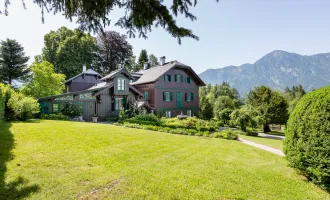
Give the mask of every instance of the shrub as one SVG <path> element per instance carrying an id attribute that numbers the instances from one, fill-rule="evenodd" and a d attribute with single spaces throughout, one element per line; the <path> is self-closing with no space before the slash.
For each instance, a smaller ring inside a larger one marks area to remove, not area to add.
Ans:
<path id="1" fill-rule="evenodd" d="M 111 122 L 117 122 L 118 121 L 118 117 L 112 116 L 114 117 L 108 117 L 104 120 Z"/>
<path id="2" fill-rule="evenodd" d="M 140 129 L 144 128 L 142 126 L 138 124 L 124 123 L 124 127 L 135 128 Z"/>
<path id="3" fill-rule="evenodd" d="M 220 134 L 222 138 L 232 140 L 237 140 L 238 138 L 238 134 L 237 132 L 230 129 L 225 129 L 227 130 L 224 130 L 220 132 L 216 132 L 215 134 Z"/>
<path id="4" fill-rule="evenodd" d="M 159 124 L 161 124 L 161 120 L 156 116 L 152 114 L 140 114 L 142 115 L 137 115 L 134 117 L 129 119 L 132 120 L 136 121 L 153 122 L 149 124 L 161 125 Z"/>
<path id="5" fill-rule="evenodd" d="M 11 95 L 9 94 L 13 93 L 13 91 L 10 87 L 9 85 L 5 85 L 1 83 L 0 84 L 0 121 L 5 119 L 5 113 L 7 105 L 6 105 L 8 101 L 9 100 Z"/>
<path id="6" fill-rule="evenodd" d="M 158 129 L 158 127 L 153 125 L 142 125 L 142 128 L 146 130 L 148 130 L 157 131 Z"/>
<path id="7" fill-rule="evenodd" d="M 252 131 L 242 132 L 244 131 L 234 131 L 237 132 L 239 134 L 249 136 L 254 136 L 254 137 L 258 136 L 258 132 Z"/>
<path id="8" fill-rule="evenodd" d="M 57 120 L 69 120 L 69 117 L 64 115 L 61 113 L 57 113 L 55 114 L 41 114 L 40 117 L 42 119 Z"/>
<path id="9" fill-rule="evenodd" d="M 286 128 L 284 147 L 284 152 L 289 162 L 289 165 L 297 169 L 302 174 L 315 183 L 329 190 L 330 190 L 330 111 L 330 87 L 326 87 L 311 92 L 302 97 L 297 104 L 290 116 Z"/>
<path id="10" fill-rule="evenodd" d="M 186 131 L 184 130 L 186 129 L 180 128 L 176 129 L 174 129 L 170 130 L 170 133 L 177 134 L 187 135 Z"/>
<path id="11" fill-rule="evenodd" d="M 65 115 L 71 118 L 77 117 L 82 115 L 82 109 L 79 105 L 70 103 L 69 104 L 65 104 L 65 105 L 61 112 Z"/>
<path id="12" fill-rule="evenodd" d="M 128 118 L 130 119 L 126 119 L 125 122 L 137 124 L 146 125 L 156 125 L 156 123 L 155 122 L 147 121 L 140 121 L 133 118 Z"/>
<path id="13" fill-rule="evenodd" d="M 32 118 L 34 114 L 35 114 L 39 113 L 40 109 L 38 102 L 34 98 L 30 97 L 27 97 L 20 93 L 14 92 L 13 92 L 8 102 L 8 107 L 13 113 L 14 119 L 24 121 Z"/>

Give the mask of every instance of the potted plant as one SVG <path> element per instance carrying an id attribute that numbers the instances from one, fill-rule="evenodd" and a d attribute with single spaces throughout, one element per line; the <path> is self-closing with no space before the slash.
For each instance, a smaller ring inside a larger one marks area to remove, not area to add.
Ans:
<path id="1" fill-rule="evenodd" d="M 93 122 L 96 123 L 97 123 L 98 117 L 95 113 L 92 118 Z"/>

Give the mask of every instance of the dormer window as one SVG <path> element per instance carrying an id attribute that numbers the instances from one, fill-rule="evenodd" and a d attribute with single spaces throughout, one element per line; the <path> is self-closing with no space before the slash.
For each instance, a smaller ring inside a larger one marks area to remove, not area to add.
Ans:
<path id="1" fill-rule="evenodd" d="M 126 80 L 122 78 L 118 78 L 117 81 L 117 87 L 118 91 L 125 91 Z"/>

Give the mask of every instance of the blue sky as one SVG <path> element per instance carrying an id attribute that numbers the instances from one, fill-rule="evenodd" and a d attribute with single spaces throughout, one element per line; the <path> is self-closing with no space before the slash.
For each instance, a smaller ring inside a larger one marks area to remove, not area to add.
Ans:
<path id="1" fill-rule="evenodd" d="M 165 55 L 168 60 L 177 60 L 193 67 L 199 74 L 209 68 L 218 68 L 230 65 L 240 65 L 246 63 L 253 63 L 264 55 L 274 50 L 282 50 L 307 55 L 330 52 L 330 1 L 324 0 L 220 0 L 218 4 L 213 0 L 199 0 L 197 6 L 191 10 L 197 17 L 197 21 L 193 22 L 182 17 L 177 20 L 180 25 L 190 28 L 200 37 L 200 41 L 184 38 L 181 45 L 165 31 L 161 28 L 153 29 L 146 40 L 142 38 L 128 39 L 134 49 L 134 54 L 138 55 L 143 48 L 159 57 Z M 0 15 L 0 41 L 9 38 L 18 40 L 24 47 L 26 52 L 31 58 L 30 63 L 34 55 L 40 54 L 43 46 L 43 36 L 51 30 L 55 30 L 63 25 L 73 29 L 79 25 L 70 22 L 60 15 L 45 14 L 45 24 L 41 24 L 41 10 L 31 1 L 26 1 L 27 10 L 23 9 L 21 1 L 11 0 L 12 4 L 9 8 L 9 16 Z M 120 16 L 121 12 L 116 11 L 110 15 L 114 21 Z M 124 33 L 119 27 L 109 26 L 107 30 L 114 30 Z M 3 9 L 3 1 L 0 0 L 0 9 Z"/>

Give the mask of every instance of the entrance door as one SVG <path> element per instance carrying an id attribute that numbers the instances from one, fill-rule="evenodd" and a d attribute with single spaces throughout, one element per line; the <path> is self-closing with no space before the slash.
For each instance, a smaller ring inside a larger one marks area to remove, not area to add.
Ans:
<path id="1" fill-rule="evenodd" d="M 177 108 L 182 108 L 182 92 L 177 92 L 176 94 L 176 98 Z"/>

